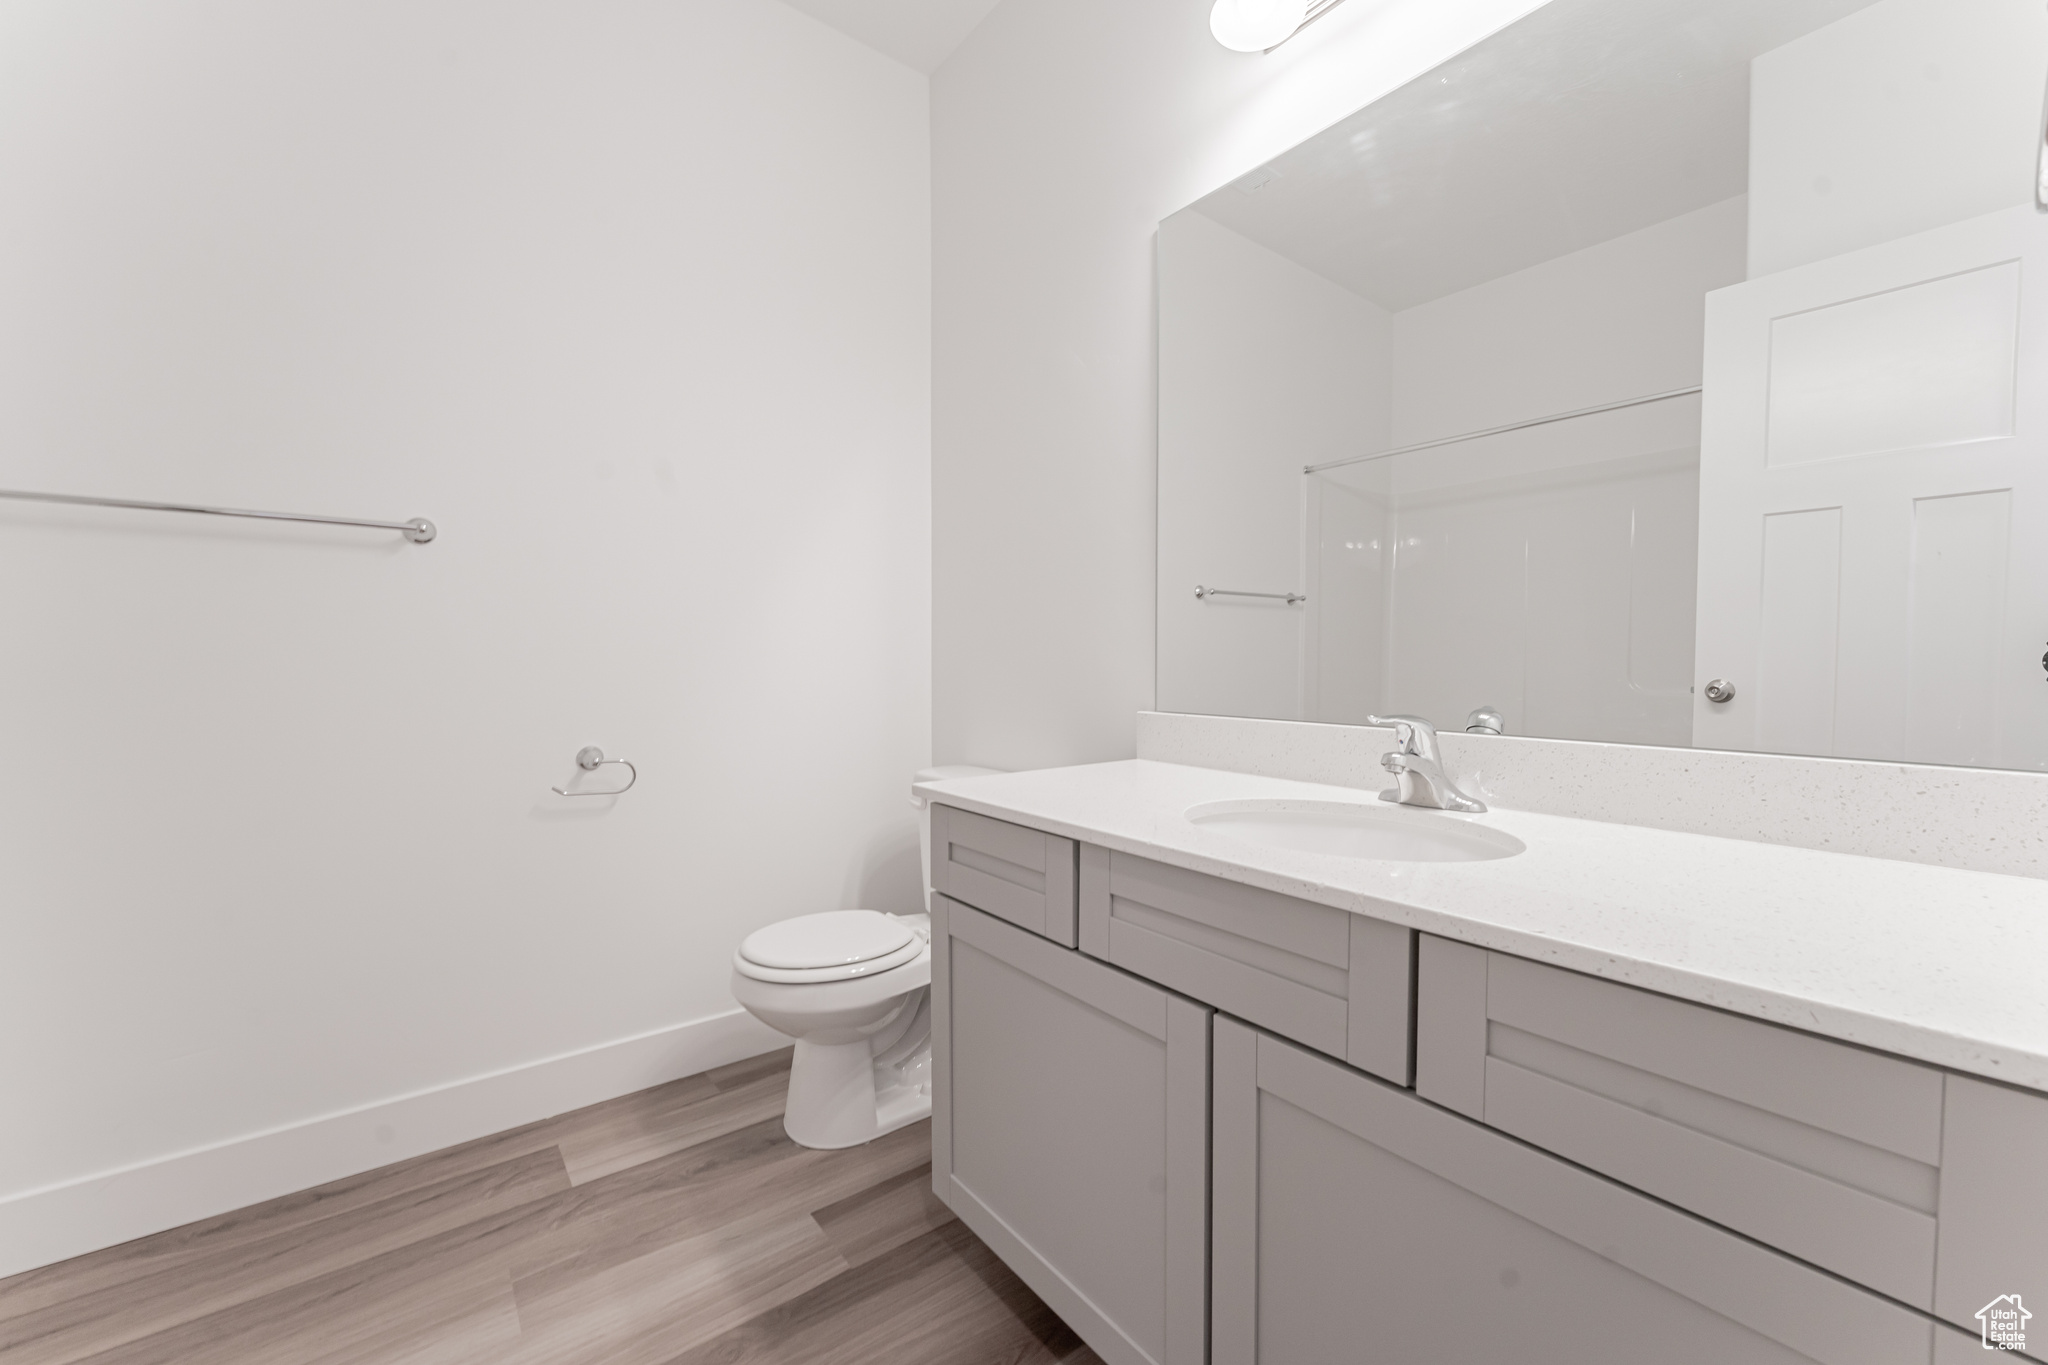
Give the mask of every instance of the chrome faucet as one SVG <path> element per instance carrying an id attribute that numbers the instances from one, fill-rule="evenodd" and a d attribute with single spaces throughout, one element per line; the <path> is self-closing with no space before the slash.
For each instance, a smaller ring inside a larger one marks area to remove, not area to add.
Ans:
<path id="1" fill-rule="evenodd" d="M 1397 790 L 1381 793 L 1381 799 L 1407 805 L 1467 813 L 1484 813 L 1488 807 L 1460 790 L 1443 769 L 1435 728 L 1430 721 L 1413 715 L 1366 716 L 1366 724 L 1393 727 L 1398 748 L 1382 756 L 1381 767 L 1398 778 Z"/>

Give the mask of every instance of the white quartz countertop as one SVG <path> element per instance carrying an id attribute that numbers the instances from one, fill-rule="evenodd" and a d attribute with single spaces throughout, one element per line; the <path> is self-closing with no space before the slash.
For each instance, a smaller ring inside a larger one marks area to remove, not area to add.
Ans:
<path id="1" fill-rule="evenodd" d="M 949 805 L 1433 933 L 2018 1085 L 2048 1091 L 2048 881 L 1502 809 L 1471 817 L 1402 809 L 1402 818 L 1469 821 L 1509 832 L 1528 845 L 1518 856 L 1482 862 L 1394 863 L 1277 849 L 1197 826 L 1183 812 L 1202 802 L 1270 797 L 1381 804 L 1358 789 L 1141 760 L 921 783 L 917 793 Z"/>

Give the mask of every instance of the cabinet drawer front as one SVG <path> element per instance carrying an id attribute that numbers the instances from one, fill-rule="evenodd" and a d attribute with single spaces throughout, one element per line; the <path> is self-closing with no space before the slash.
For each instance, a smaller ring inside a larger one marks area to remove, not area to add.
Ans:
<path id="1" fill-rule="evenodd" d="M 1076 845 L 1072 840 L 935 803 L 932 809 L 932 889 L 1071 948 L 1076 945 Z"/>
<path id="2" fill-rule="evenodd" d="M 1922 1315 L 1615 1183 L 1230 1020 L 1218 1018 L 1214 1035 L 1213 1360 L 1216 1365 L 1267 1365 L 1356 1357 L 1345 1348 L 1367 1336 L 1389 1360 L 1577 1365 L 1587 1361 L 1655 1360 L 1665 1365 L 1929 1365 L 1935 1324 Z"/>
<path id="3" fill-rule="evenodd" d="M 934 1188 L 943 1200 L 1110 1365 L 1202 1365 L 1206 1356 L 1206 1264 L 1209 1011 L 1153 985 L 940 896 L 934 896 Z"/>
<path id="4" fill-rule="evenodd" d="M 1387 923 L 1119 852 L 1084 846 L 1081 861 L 1081 946 L 1085 951 L 1399 1084 L 1408 1083 L 1413 932 Z"/>
<path id="5" fill-rule="evenodd" d="M 1937 1070 L 1656 994 L 1504 955 L 1427 937 L 1421 947 L 1417 1089 L 1424 1097 L 1916 1307 L 1932 1309 L 1944 1076 Z"/>

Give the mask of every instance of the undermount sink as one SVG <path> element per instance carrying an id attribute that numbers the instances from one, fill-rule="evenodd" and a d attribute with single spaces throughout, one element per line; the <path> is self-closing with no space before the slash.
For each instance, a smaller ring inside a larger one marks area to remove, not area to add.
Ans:
<path id="1" fill-rule="evenodd" d="M 1397 806 L 1314 800 L 1269 799 L 1208 802 L 1187 809 L 1185 817 L 1201 828 L 1244 841 L 1286 850 L 1382 861 L 1423 862 L 1485 861 L 1511 857 L 1526 851 L 1526 844 L 1510 834 L 1445 813 Z"/>

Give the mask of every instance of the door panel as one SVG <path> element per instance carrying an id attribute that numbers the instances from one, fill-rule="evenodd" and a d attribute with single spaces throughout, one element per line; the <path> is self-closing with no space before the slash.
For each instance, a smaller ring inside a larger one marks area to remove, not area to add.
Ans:
<path id="1" fill-rule="evenodd" d="M 1777 466 L 1918 448 L 1933 448 L 2012 436 L 2021 277 L 2018 261 L 2006 262 L 1775 318 L 1771 324 L 1766 463 Z"/>
<path id="2" fill-rule="evenodd" d="M 1765 515 L 1763 519 L 1763 566 L 1756 683 L 1758 744 L 1771 752 L 1825 755 L 1833 751 L 1839 631 L 1842 508 L 1830 507 Z"/>

